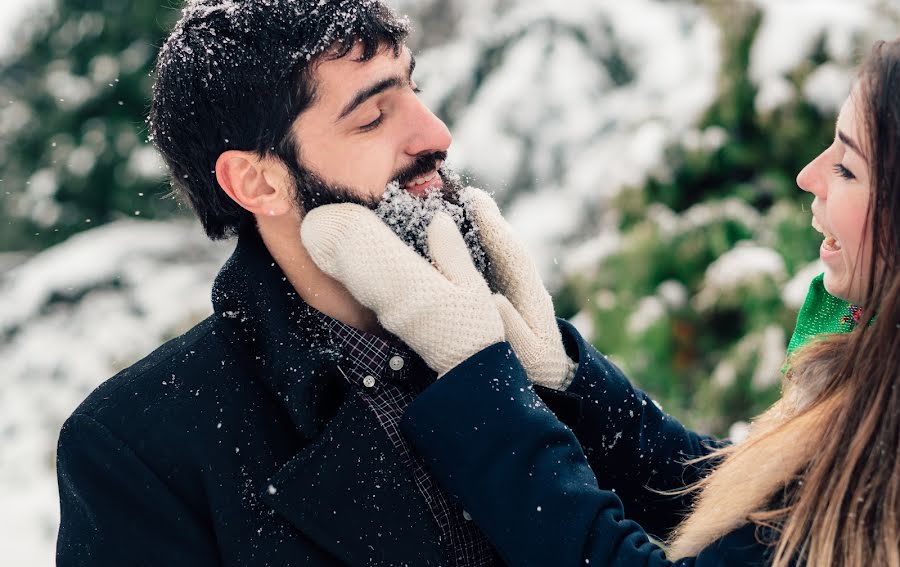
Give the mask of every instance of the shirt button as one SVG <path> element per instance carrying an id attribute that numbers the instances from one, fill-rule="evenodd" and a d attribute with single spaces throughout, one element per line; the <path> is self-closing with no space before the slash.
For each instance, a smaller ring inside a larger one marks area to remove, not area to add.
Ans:
<path id="1" fill-rule="evenodd" d="M 405 363 L 404 359 L 399 356 L 395 356 L 390 359 L 389 364 L 390 368 L 395 371 L 400 371 L 404 367 Z"/>
<path id="2" fill-rule="evenodd" d="M 376 383 L 376 379 L 372 376 L 368 375 L 370 376 L 366 376 L 363 380 L 363 385 L 367 388 L 372 388 L 374 387 Z"/>
<path id="3" fill-rule="evenodd" d="M 467 521 L 472 521 L 472 517 L 471 516 L 468 512 L 464 510 L 463 513 L 463 518 Z"/>

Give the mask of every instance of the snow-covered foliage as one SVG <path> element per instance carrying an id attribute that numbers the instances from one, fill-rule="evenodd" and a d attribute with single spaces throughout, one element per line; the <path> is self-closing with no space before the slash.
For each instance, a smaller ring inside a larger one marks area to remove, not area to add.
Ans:
<path id="1" fill-rule="evenodd" d="M 824 44 L 825 54 L 832 63 L 819 70 L 820 75 L 810 87 L 809 100 L 827 111 L 839 108 L 849 91 L 854 75 L 848 71 L 858 57 L 857 42 L 864 29 L 867 36 L 888 39 L 896 36 L 896 29 L 890 21 L 879 17 L 880 2 L 876 0 L 856 0 L 849 2 L 842 0 L 754 0 L 764 11 L 765 17 L 751 53 L 751 76 L 760 89 L 757 100 L 757 108 L 765 113 L 796 95 L 785 76 L 802 62 L 821 40 Z"/>
<path id="2" fill-rule="evenodd" d="M 418 55 L 417 81 L 424 90 L 423 98 L 448 123 L 455 138 L 449 162 L 506 203 L 506 215 L 525 238 L 544 274 L 555 277 L 560 252 L 602 224 L 601 210 L 623 186 L 641 183 L 647 171 L 663 166 L 664 148 L 684 134 L 713 100 L 719 59 L 718 29 L 702 9 L 688 4 L 640 0 L 616 2 L 534 0 L 515 2 L 469 1 L 458 3 L 455 37 Z M 401 9 L 409 9 L 414 27 L 417 13 L 431 14 L 439 1 L 396 1 Z"/>
<path id="3" fill-rule="evenodd" d="M 0 59 L 5 58 L 16 51 L 17 41 L 21 39 L 20 33 L 23 20 L 28 16 L 38 11 L 48 11 L 53 4 L 53 0 L 20 0 L 5 3 L 0 14 Z"/>
<path id="4" fill-rule="evenodd" d="M 696 307 L 701 311 L 710 308 L 723 295 L 734 292 L 761 279 L 771 279 L 779 287 L 787 277 L 786 266 L 781 255 L 769 248 L 751 244 L 745 241 L 721 256 L 708 267 L 700 293 L 695 298 Z"/>

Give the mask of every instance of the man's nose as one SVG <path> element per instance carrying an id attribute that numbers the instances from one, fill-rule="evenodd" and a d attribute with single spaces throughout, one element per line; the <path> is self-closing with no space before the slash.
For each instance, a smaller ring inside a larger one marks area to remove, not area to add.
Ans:
<path id="1" fill-rule="evenodd" d="M 452 137 L 448 128 L 422 101 L 417 98 L 410 107 L 409 121 L 407 125 L 409 136 L 406 151 L 407 155 L 416 156 L 426 153 L 447 152 L 452 142 Z"/>

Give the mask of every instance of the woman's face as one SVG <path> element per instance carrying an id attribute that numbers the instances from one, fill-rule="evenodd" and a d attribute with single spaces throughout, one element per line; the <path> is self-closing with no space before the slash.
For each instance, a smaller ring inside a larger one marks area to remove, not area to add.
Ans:
<path id="1" fill-rule="evenodd" d="M 812 206 L 813 227 L 825 236 L 820 249 L 820 256 L 825 265 L 824 286 L 829 293 L 858 305 L 863 303 L 868 281 L 872 236 L 867 221 L 871 191 L 869 159 L 864 142 L 868 139 L 863 119 L 858 86 L 844 104 L 838 118 L 834 142 L 798 174 L 797 181 L 800 188 L 815 195 Z"/>

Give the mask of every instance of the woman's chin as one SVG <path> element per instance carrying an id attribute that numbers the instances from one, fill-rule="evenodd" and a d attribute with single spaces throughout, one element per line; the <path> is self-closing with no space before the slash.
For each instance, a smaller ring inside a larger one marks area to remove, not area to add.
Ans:
<path id="1" fill-rule="evenodd" d="M 824 287 L 829 294 L 845 301 L 855 304 L 859 304 L 859 298 L 854 297 L 848 279 L 845 274 L 835 274 L 831 269 L 826 269 L 823 281 Z"/>

